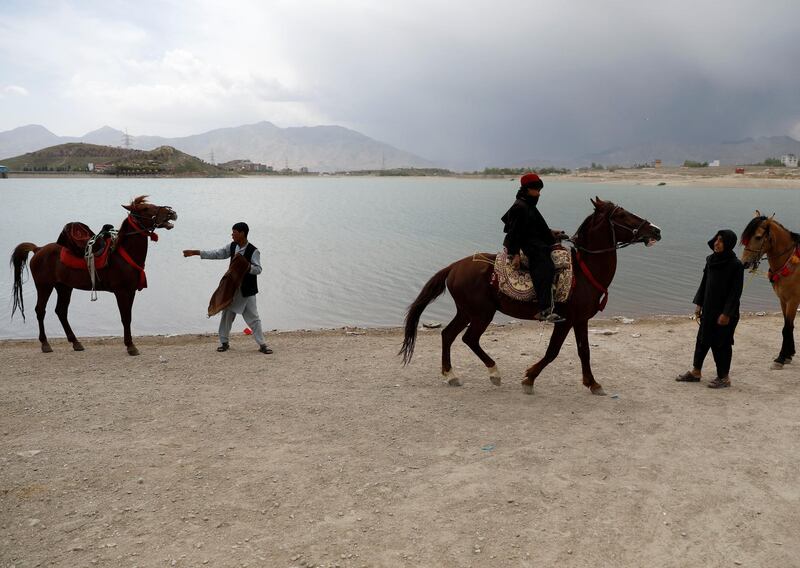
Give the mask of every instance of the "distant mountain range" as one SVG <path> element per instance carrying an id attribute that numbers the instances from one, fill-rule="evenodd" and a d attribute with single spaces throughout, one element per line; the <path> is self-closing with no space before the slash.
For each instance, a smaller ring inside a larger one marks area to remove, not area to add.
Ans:
<path id="1" fill-rule="evenodd" d="M 106 126 L 80 137 L 57 136 L 43 126 L 29 125 L 0 133 L 0 160 L 60 144 L 78 142 L 119 147 L 127 140 L 130 148 L 148 150 L 164 146 L 170 146 L 210 163 L 221 163 L 242 159 L 271 166 L 277 171 L 287 167 L 296 170 L 306 166 L 310 171 L 378 170 L 409 167 L 418 168 L 433 168 L 438 164 L 346 128 L 334 126 L 296 127 L 282 128 L 265 121 L 259 123 L 215 130 L 196 135 L 174 138 L 155 136 L 128 136 L 122 131 Z M 592 164 L 628 166 L 661 160 L 663 165 L 682 165 L 686 159 L 699 162 L 719 160 L 722 165 L 752 164 L 791 153 L 800 156 L 800 142 L 788 136 L 777 136 L 707 144 L 655 143 L 613 148 L 580 156 L 566 156 L 559 160 L 532 159 L 524 163 L 498 163 L 491 166 L 576 167 Z"/>
<path id="2" fill-rule="evenodd" d="M 124 132 L 105 126 L 80 137 L 57 136 L 41 125 L 29 125 L 0 133 L 0 160 L 60 144 L 76 142 L 119 147 L 126 142 L 132 149 L 149 150 L 164 146 L 170 146 L 207 162 L 220 163 L 241 159 L 264 164 L 278 170 L 288 167 L 295 170 L 305 167 L 312 171 L 324 172 L 408 167 L 427 168 L 436 166 L 432 162 L 349 129 L 337 126 L 326 126 L 281 128 L 265 121 L 254 124 L 220 129 L 186 137 L 170 138 L 155 136 L 127 136 Z"/>

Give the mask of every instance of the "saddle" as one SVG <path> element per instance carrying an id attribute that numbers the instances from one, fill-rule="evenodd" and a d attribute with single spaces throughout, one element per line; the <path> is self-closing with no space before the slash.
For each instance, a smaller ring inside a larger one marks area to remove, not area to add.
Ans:
<path id="1" fill-rule="evenodd" d="M 491 283 L 499 292 L 515 300 L 527 302 L 536 302 L 536 295 L 531 276 L 527 270 L 514 270 L 510 263 L 506 247 L 496 255 Z M 551 257 L 556 269 L 554 283 L 553 300 L 557 303 L 562 303 L 567 301 L 575 283 L 571 252 L 558 244 L 551 251 Z M 529 264 L 527 257 L 520 250 L 520 268 L 527 268 Z"/>
<path id="2" fill-rule="evenodd" d="M 106 224 L 97 235 L 86 225 L 80 222 L 72 222 L 66 224 L 62 230 L 56 242 L 62 247 L 60 258 L 63 263 L 71 268 L 77 268 L 88 269 L 87 259 L 92 256 L 96 269 L 101 269 L 106 265 L 109 253 L 113 249 L 116 239 L 116 235 L 112 225 Z"/>

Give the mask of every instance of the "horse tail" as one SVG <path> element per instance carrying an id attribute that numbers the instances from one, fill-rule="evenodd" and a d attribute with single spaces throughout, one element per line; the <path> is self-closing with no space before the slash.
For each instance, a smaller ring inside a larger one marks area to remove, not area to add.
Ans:
<path id="1" fill-rule="evenodd" d="M 452 264 L 437 272 L 424 286 L 418 296 L 408 308 L 405 319 L 404 331 L 404 340 L 398 355 L 402 355 L 404 366 L 410 363 L 414 350 L 416 340 L 417 330 L 420 318 L 424 310 L 430 303 L 444 292 L 446 287 L 446 280 L 453 267 Z"/>
<path id="2" fill-rule="evenodd" d="M 14 278 L 12 292 L 13 299 L 12 314 L 12 318 L 18 307 L 25 321 L 23 294 L 22 291 L 22 273 L 27 263 L 27 257 L 30 252 L 36 253 L 41 248 L 36 245 L 28 242 L 21 243 L 13 250 L 10 263 L 13 268 Z"/>

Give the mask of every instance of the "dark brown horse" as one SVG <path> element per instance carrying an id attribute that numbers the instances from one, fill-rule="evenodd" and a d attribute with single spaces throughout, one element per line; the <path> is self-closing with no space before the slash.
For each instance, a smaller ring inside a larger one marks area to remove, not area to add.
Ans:
<path id="1" fill-rule="evenodd" d="M 130 329 L 132 306 L 136 292 L 146 286 L 144 271 L 149 239 L 156 240 L 155 229 L 172 229 L 177 215 L 170 207 L 151 204 L 146 201 L 146 196 L 140 196 L 124 207 L 130 212 L 120 227 L 115 250 L 109 255 L 107 265 L 99 271 L 95 289 L 115 293 L 124 332 L 124 342 L 130 355 L 139 355 L 138 350 L 133 343 Z M 92 284 L 89 272 L 86 268 L 73 268 L 64 264 L 61 259 L 62 245 L 53 242 L 38 248 L 36 244 L 26 242 L 18 245 L 12 253 L 11 262 L 14 272 L 12 317 L 18 307 L 24 318 L 24 308 L 21 276 L 30 251 L 34 253 L 30 261 L 30 268 L 37 290 L 37 303 L 35 309 L 39 326 L 39 339 L 44 353 L 53 351 L 45 335 L 44 320 L 47 303 L 54 289 L 58 295 L 55 311 L 74 350 L 81 352 L 84 348 L 73 332 L 67 318 L 68 309 L 73 289 L 92 290 Z"/>
<path id="2" fill-rule="evenodd" d="M 795 352 L 795 346 L 793 334 L 794 322 L 800 300 L 800 234 L 790 231 L 771 217 L 766 217 L 757 212 L 743 232 L 741 238 L 744 249 L 742 258 L 745 268 L 752 267 L 753 271 L 757 270 L 762 258 L 766 255 L 769 265 L 768 277 L 779 300 L 784 319 L 784 325 L 782 331 L 782 346 L 778 356 L 773 360 L 772 369 L 782 369 L 784 365 L 791 362 Z"/>
<path id="3" fill-rule="evenodd" d="M 661 232 L 658 227 L 614 204 L 597 199 L 592 200 L 594 212 L 585 219 L 572 240 L 576 250 L 573 256 L 576 283 L 567 303 L 557 311 L 567 320 L 555 325 L 545 356 L 526 371 L 526 377 L 522 382 L 524 392 L 532 394 L 535 380 L 545 367 L 556 358 L 569 331 L 573 327 L 582 368 L 583 383 L 594 394 L 605 394 L 600 384 L 596 382 L 590 367 L 590 347 L 588 341 L 588 320 L 604 307 L 608 288 L 616 272 L 617 249 L 639 242 L 652 244 L 661 239 Z M 468 328 L 462 339 L 487 367 L 491 383 L 501 385 L 501 378 L 494 361 L 480 346 L 479 341 L 497 311 L 519 319 L 533 319 L 540 309 L 535 302 L 521 302 L 500 294 L 490 283 L 495 255 L 481 255 L 492 262 L 477 262 L 473 256 L 456 261 L 433 276 L 424 286 L 417 298 L 409 307 L 405 321 L 405 338 L 400 352 L 405 365 L 409 363 L 413 354 L 419 320 L 426 306 L 445 291 L 445 287 L 449 290 L 456 304 L 457 312 L 454 318 L 442 331 L 442 374 L 450 386 L 460 386 L 460 381 L 453 372 L 450 359 L 450 348 L 458 334 Z"/>

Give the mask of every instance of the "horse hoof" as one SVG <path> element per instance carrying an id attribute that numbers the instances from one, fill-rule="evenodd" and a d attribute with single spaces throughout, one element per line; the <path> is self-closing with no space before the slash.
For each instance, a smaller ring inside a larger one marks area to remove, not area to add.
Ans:
<path id="1" fill-rule="evenodd" d="M 41 345 L 41 349 L 43 353 L 49 353 L 53 352 L 53 350 L 49 343 L 42 343 Z"/>
<path id="2" fill-rule="evenodd" d="M 497 369 L 496 364 L 489 369 L 489 378 L 491 382 L 494 386 L 501 386 L 502 382 L 502 378 Z"/>
<path id="3" fill-rule="evenodd" d="M 461 380 L 456 377 L 450 377 L 447 381 L 447 385 L 453 387 L 458 387 L 462 386 Z"/>
<path id="4" fill-rule="evenodd" d="M 792 357 L 787 357 L 784 362 L 784 364 L 790 364 L 792 361 Z"/>
<path id="5" fill-rule="evenodd" d="M 529 395 L 533 395 L 534 391 L 534 386 L 535 385 L 531 384 L 522 383 L 523 392 Z"/>
<path id="6" fill-rule="evenodd" d="M 606 396 L 606 394 L 602 387 L 598 385 L 594 388 L 590 388 L 591 394 L 601 396 Z"/>
<path id="7" fill-rule="evenodd" d="M 771 370 L 782 370 L 784 366 L 784 364 L 783 363 L 773 362 L 770 367 Z"/>
<path id="8" fill-rule="evenodd" d="M 134 346 L 131 346 L 127 348 L 127 350 L 128 354 L 132 356 L 136 356 L 140 354 L 138 349 Z"/>
<path id="9" fill-rule="evenodd" d="M 74 351 L 84 351 L 85 349 L 83 345 L 78 341 L 77 340 L 73 342 L 72 346 Z"/>

